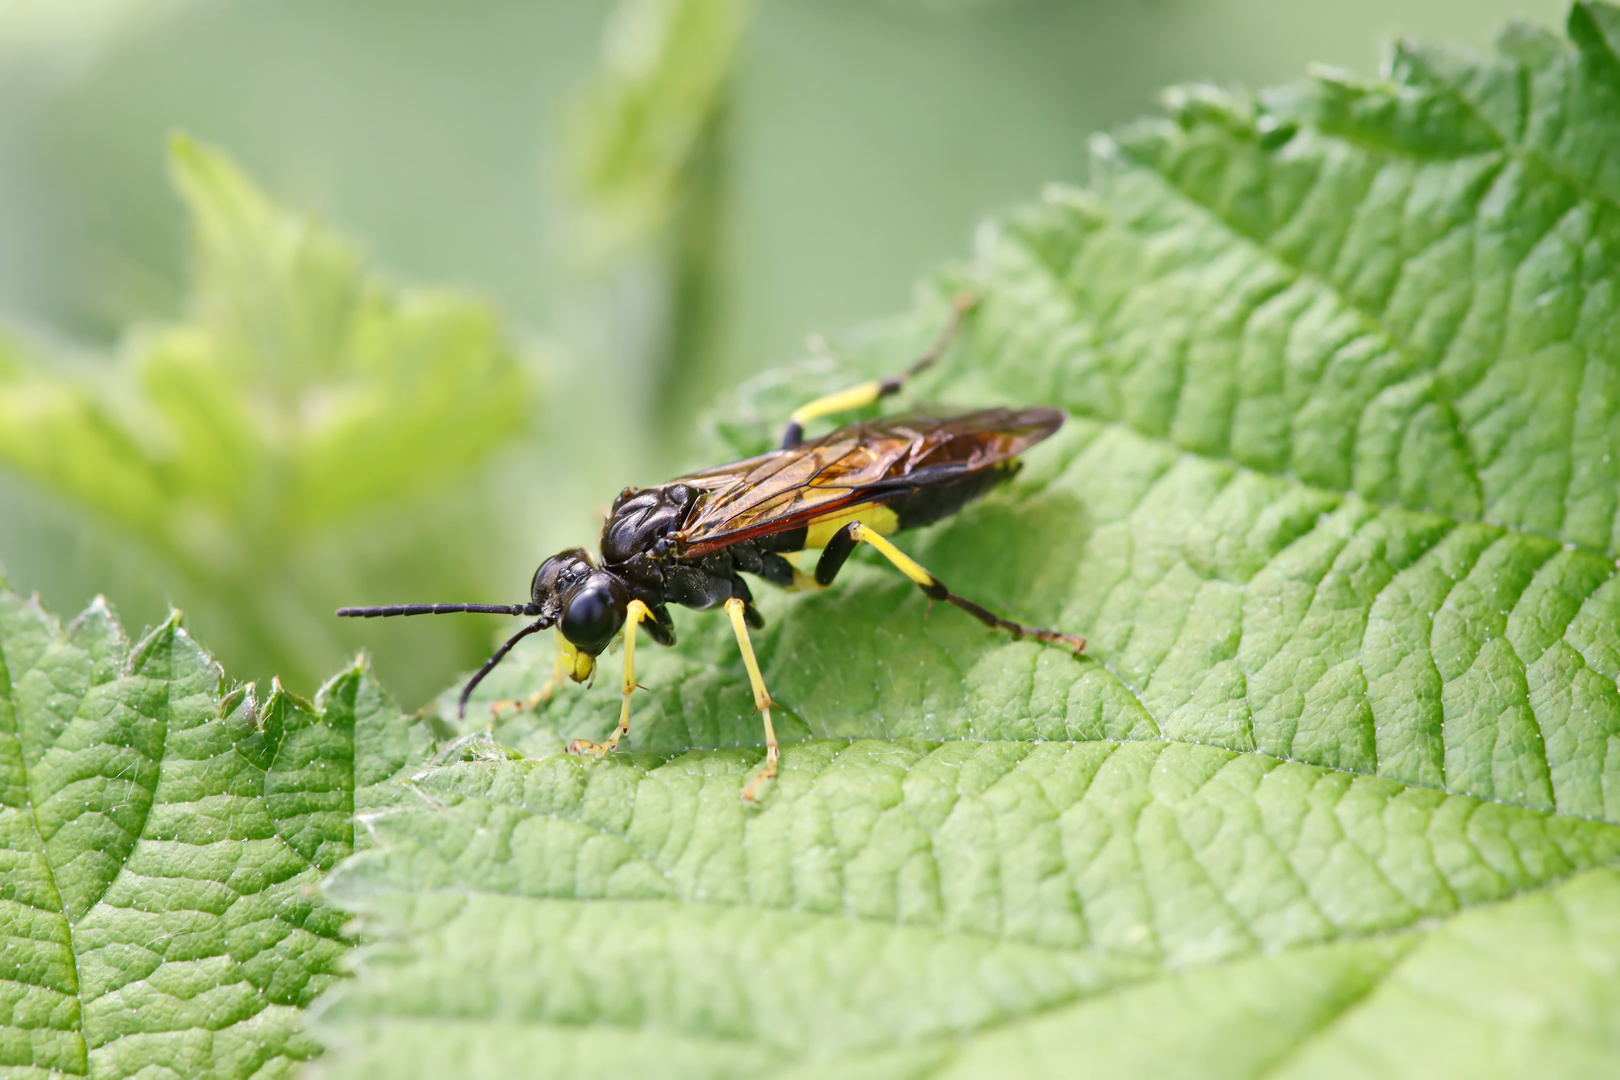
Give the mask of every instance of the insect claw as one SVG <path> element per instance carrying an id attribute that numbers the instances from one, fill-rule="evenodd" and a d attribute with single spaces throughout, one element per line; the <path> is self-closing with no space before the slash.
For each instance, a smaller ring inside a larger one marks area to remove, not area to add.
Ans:
<path id="1" fill-rule="evenodd" d="M 597 744 L 584 739 L 577 738 L 570 741 L 566 747 L 566 753 L 576 756 L 600 759 L 615 747 L 610 744 Z"/>
<path id="2" fill-rule="evenodd" d="M 553 693 L 553 682 L 549 680 L 541 689 L 523 699 L 504 699 L 491 703 L 490 710 L 493 719 L 498 721 L 504 718 L 504 710 L 510 707 L 512 716 L 527 711 L 536 711 L 541 703 L 549 703 Z"/>
<path id="3" fill-rule="evenodd" d="M 740 798 L 746 803 L 756 806 L 760 804 L 759 789 L 762 784 L 775 778 L 778 773 L 779 748 L 773 744 L 768 746 L 764 765 L 760 770 L 740 792 Z"/>

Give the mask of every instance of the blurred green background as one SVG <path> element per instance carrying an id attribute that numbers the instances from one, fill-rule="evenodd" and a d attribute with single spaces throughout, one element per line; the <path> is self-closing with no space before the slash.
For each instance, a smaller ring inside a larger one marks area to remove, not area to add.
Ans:
<path id="1" fill-rule="evenodd" d="M 982 214 L 1034 195 L 1045 181 L 1085 178 L 1088 135 L 1152 110 L 1163 85 L 1206 80 L 1256 87 L 1296 78 L 1311 61 L 1375 71 L 1381 42 L 1402 34 L 1484 48 L 1505 18 L 1561 22 L 1563 0 L 658 0 L 451 3 L 434 0 L 0 0 L 0 561 L 15 586 L 66 612 L 104 591 L 136 627 L 176 604 L 237 678 L 282 677 L 303 692 L 364 644 L 386 684 L 413 706 L 482 657 L 505 623 L 490 617 L 341 624 L 329 614 L 338 603 L 522 599 L 533 565 L 560 546 L 594 542 L 595 514 L 626 483 L 654 483 L 690 462 L 697 414 L 726 385 L 801 354 L 806 332 L 850 326 L 905 306 L 917 275 L 961 253 Z"/>

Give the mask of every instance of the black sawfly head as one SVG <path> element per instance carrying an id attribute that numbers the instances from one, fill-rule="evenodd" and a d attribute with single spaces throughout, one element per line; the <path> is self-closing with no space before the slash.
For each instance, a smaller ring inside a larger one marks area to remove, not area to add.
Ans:
<path id="1" fill-rule="evenodd" d="M 548 625 L 558 625 L 563 635 L 579 652 L 592 656 L 600 655 L 623 624 L 631 598 L 624 584 L 616 575 L 595 566 L 582 548 L 565 550 L 545 561 L 536 571 L 531 586 L 531 606 L 549 620 Z"/>
<path id="2" fill-rule="evenodd" d="M 483 613 L 538 617 L 503 643 L 465 685 L 458 702 L 458 715 L 463 717 L 470 694 L 524 637 L 558 625 L 564 637 L 580 653 L 593 657 L 605 650 L 626 618 L 630 597 L 624 584 L 616 575 L 596 567 L 582 548 L 567 549 L 543 562 L 532 579 L 530 601 L 517 605 L 457 604 L 426 604 L 340 608 L 337 616 L 365 618 L 462 613 Z"/>

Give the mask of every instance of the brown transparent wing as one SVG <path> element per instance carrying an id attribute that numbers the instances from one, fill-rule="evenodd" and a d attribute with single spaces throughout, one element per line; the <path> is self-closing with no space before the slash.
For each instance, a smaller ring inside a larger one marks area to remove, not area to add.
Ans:
<path id="1" fill-rule="evenodd" d="M 677 557 L 696 557 L 740 541 L 792 530 L 833 512 L 886 499 L 928 484 L 955 478 L 1005 461 L 1052 434 L 1062 424 L 1063 414 L 1055 409 L 1032 408 L 1020 410 L 994 409 L 953 416 L 903 415 L 850 424 L 814 441 L 681 478 L 677 481 L 706 490 L 675 537 Z"/>

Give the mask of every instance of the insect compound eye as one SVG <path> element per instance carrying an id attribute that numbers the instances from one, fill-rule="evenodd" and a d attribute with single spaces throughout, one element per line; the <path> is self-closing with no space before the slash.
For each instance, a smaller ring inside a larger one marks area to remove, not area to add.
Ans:
<path id="1" fill-rule="evenodd" d="M 624 619 L 628 601 L 622 594 L 623 590 L 603 574 L 594 576 L 569 597 L 562 616 L 561 631 L 580 652 L 596 655 L 605 650 Z"/>
<path id="2" fill-rule="evenodd" d="M 531 583 L 531 602 L 543 607 L 559 593 L 565 591 L 573 581 L 592 573 L 592 565 L 586 552 L 581 549 L 570 549 L 547 559 L 536 571 Z"/>

